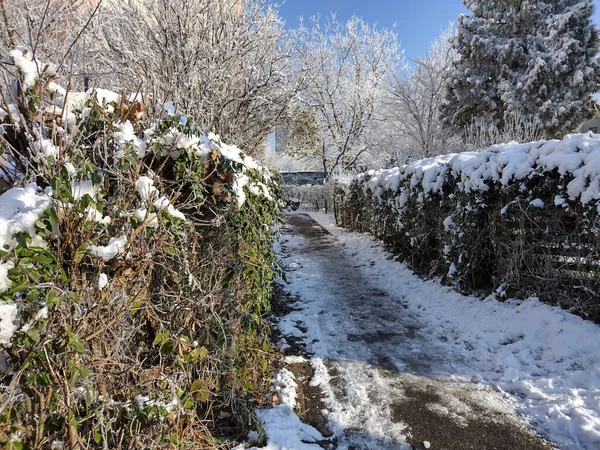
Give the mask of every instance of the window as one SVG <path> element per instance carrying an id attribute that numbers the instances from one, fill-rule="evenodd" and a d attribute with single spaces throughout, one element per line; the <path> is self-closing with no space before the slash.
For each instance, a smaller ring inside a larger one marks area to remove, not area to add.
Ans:
<path id="1" fill-rule="evenodd" d="M 589 130 L 587 131 L 590 131 L 595 134 L 599 133 L 598 132 L 598 128 L 597 126 L 595 127 L 589 127 Z"/>

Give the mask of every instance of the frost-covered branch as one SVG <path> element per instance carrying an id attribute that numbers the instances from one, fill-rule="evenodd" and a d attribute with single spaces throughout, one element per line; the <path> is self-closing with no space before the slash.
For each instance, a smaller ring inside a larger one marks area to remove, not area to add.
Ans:
<path id="1" fill-rule="evenodd" d="M 442 127 L 439 110 L 444 98 L 446 86 L 445 73 L 457 56 L 455 51 L 450 47 L 449 40 L 454 33 L 454 27 L 451 23 L 431 45 L 427 53 L 424 57 L 414 60 L 403 77 L 397 76 L 391 88 L 391 107 L 394 120 L 403 132 L 409 139 L 417 154 L 427 157 L 447 152 L 447 144 L 452 136 Z"/>
<path id="2" fill-rule="evenodd" d="M 254 152 L 275 125 L 283 121 L 291 100 L 298 88 L 292 65 L 292 48 L 276 9 L 261 0 L 253 0 L 241 3 L 233 0 L 214 2 L 210 0 L 143 0 L 111 4 L 104 12 L 110 20 L 104 20 L 102 37 L 105 49 L 103 53 L 105 64 L 114 71 L 120 87 L 136 90 L 141 80 L 144 91 L 157 90 L 172 98 L 179 108 L 194 117 L 203 128 L 216 133 L 228 140 L 243 143 L 244 150 Z"/>
<path id="3" fill-rule="evenodd" d="M 313 19 L 311 29 L 301 26 L 296 34 L 302 70 L 310 76 L 308 86 L 301 92 L 301 100 L 314 111 L 318 127 L 320 145 L 303 150 L 320 161 L 326 176 L 352 169 L 365 151 L 365 132 L 372 121 L 376 106 L 383 93 L 383 89 L 401 58 L 401 52 L 395 35 L 391 30 L 373 28 L 356 16 L 345 23 L 339 23 L 333 15 L 322 26 L 317 18 Z"/>

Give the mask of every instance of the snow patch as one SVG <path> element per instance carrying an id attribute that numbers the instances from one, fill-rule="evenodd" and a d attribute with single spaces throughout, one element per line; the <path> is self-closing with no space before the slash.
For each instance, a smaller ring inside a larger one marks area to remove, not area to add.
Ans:
<path id="1" fill-rule="evenodd" d="M 256 409 L 256 414 L 261 423 L 267 438 L 267 445 L 262 449 L 269 450 L 317 450 L 321 448 L 316 444 L 310 444 L 324 439 L 320 432 L 311 426 L 304 424 L 293 411 L 296 401 L 296 390 L 297 386 L 293 374 L 286 369 L 282 369 L 275 376 L 273 382 L 273 389 L 279 393 L 279 404 L 269 409 Z M 256 450 L 255 446 L 250 450 Z"/>
<path id="2" fill-rule="evenodd" d="M 125 249 L 125 246 L 127 242 L 127 236 L 123 236 L 119 237 L 114 237 L 110 238 L 109 243 L 105 246 L 90 246 L 88 249 L 91 254 L 98 257 L 102 258 L 105 262 L 109 261 L 119 255 L 122 255 Z"/>
<path id="3" fill-rule="evenodd" d="M 17 330 L 18 326 L 16 325 L 18 316 L 18 309 L 16 303 L 0 303 L 0 344 L 5 345 L 9 344 L 13 334 Z"/>
<path id="4" fill-rule="evenodd" d="M 9 261 L 4 263 L 0 263 L 0 293 L 4 293 L 10 289 L 12 285 L 12 281 L 8 277 L 8 271 L 14 267 L 14 261 Z"/>
<path id="5" fill-rule="evenodd" d="M 101 290 L 105 288 L 108 284 L 108 278 L 106 274 L 105 273 L 101 273 L 99 274 L 98 283 L 98 289 Z"/>
<path id="6" fill-rule="evenodd" d="M 42 193 L 34 182 L 23 187 L 16 187 L 9 190 L 0 196 L 0 249 L 11 250 L 17 246 L 17 241 L 12 237 L 19 232 L 27 232 L 31 237 L 35 236 L 35 223 L 42 215 L 44 211 L 53 205 L 51 197 L 45 192 Z"/>

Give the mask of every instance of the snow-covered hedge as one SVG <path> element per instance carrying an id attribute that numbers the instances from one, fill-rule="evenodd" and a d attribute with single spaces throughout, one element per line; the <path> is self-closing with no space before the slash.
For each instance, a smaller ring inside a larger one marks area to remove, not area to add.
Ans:
<path id="1" fill-rule="evenodd" d="M 2 88 L 0 107 L 0 343 L 3 349 L 0 358 L 0 439 L 23 443 L 9 448 L 169 448 L 187 441 L 193 449 L 213 446 L 210 430 L 221 424 L 231 432 L 249 426 L 251 405 L 246 403 L 267 379 L 269 342 L 264 316 L 269 307 L 275 263 L 271 245 L 271 225 L 280 219 L 282 204 L 278 178 L 241 151 L 198 129 L 192 119 L 178 114 L 171 105 L 141 94 L 127 96 L 100 89 L 75 93 L 55 82 L 52 67 L 35 60 L 26 52 L 14 50 L 6 61 L 14 70 L 15 80 Z"/>
<path id="2" fill-rule="evenodd" d="M 381 238 L 420 274 L 441 276 L 466 291 L 497 289 L 500 295 L 539 296 L 545 301 L 563 306 L 592 319 L 600 320 L 600 240 L 598 236 L 600 207 L 600 134 L 567 135 L 561 140 L 491 146 L 486 151 L 445 155 L 382 171 L 369 171 L 358 176 L 348 185 L 340 187 L 336 195 L 337 220 L 345 226 L 374 233 Z"/>

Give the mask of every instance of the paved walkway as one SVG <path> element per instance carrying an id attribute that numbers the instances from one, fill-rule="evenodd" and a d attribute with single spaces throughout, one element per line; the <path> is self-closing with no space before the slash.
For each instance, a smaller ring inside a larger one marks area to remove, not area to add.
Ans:
<path id="1" fill-rule="evenodd" d="M 389 292 L 382 280 L 367 279 L 361 272 L 360 265 L 367 264 L 356 251 L 341 244 L 307 214 L 288 214 L 280 250 L 288 281 L 279 297 L 279 308 L 288 309 L 277 322 L 291 347 L 287 352 L 306 355 L 313 370 L 310 389 L 313 394 L 305 399 L 301 413 L 315 421 L 315 410 L 323 409 L 324 418 L 333 434 L 332 441 L 337 448 L 362 449 L 406 449 L 428 440 L 432 450 L 548 450 L 553 447 L 530 430 L 525 420 L 514 412 L 515 405 L 506 397 L 485 385 L 473 383 L 464 376 L 470 370 L 440 342 L 416 314 L 407 311 L 404 302 L 407 292 Z M 313 391 L 317 386 L 323 394 L 319 400 Z"/>

